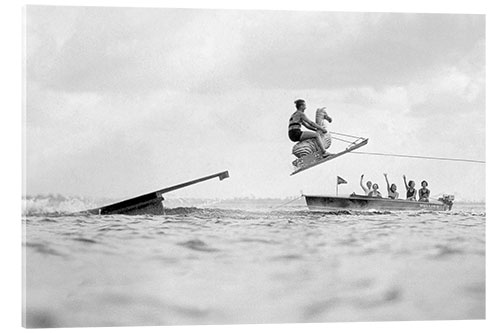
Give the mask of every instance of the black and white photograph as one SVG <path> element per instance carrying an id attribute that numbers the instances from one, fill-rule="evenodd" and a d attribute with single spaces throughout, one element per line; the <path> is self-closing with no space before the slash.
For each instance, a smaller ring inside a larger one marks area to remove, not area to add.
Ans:
<path id="1" fill-rule="evenodd" d="M 22 326 L 28 328 L 219 325 L 486 320 L 486 14 L 477 13 L 390 12 L 278 9 L 205 8 L 27 5 L 23 9 L 22 223 Z"/>

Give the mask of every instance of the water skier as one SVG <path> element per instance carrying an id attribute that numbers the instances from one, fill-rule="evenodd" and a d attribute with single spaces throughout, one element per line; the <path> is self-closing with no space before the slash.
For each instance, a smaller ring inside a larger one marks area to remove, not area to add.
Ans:
<path id="1" fill-rule="evenodd" d="M 331 155 L 324 147 L 322 140 L 320 136 L 316 131 L 320 131 L 326 134 L 328 131 L 324 128 L 319 126 L 314 122 L 307 118 L 304 112 L 306 108 L 305 100 L 299 99 L 294 102 L 296 106 L 296 110 L 291 116 L 289 120 L 288 135 L 291 141 L 296 142 L 302 141 L 310 139 L 315 139 L 322 155 L 324 157 Z M 316 132 L 305 131 L 301 131 L 301 125 L 311 130 Z M 330 123 L 332 118 L 328 119 Z"/>

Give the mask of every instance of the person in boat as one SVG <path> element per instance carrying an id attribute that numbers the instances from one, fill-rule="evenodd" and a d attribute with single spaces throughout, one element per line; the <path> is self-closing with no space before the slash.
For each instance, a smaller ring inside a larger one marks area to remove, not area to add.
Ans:
<path id="1" fill-rule="evenodd" d="M 362 174 L 360 178 L 360 185 L 363 190 L 366 196 L 367 195 L 370 193 L 372 186 L 372 182 L 367 180 L 366 185 L 366 187 L 363 183 L 364 174 Z"/>
<path id="2" fill-rule="evenodd" d="M 378 184 L 374 183 L 372 186 L 372 189 L 368 194 L 369 197 L 375 197 L 382 198 L 382 196 L 380 192 L 378 190 L 379 187 Z"/>
<path id="3" fill-rule="evenodd" d="M 422 188 L 419 191 L 419 201 L 428 202 L 429 202 L 430 191 L 427 187 L 428 185 L 427 181 L 423 180 L 421 183 Z"/>
<path id="4" fill-rule="evenodd" d="M 388 198 L 393 199 L 398 199 L 399 195 L 399 194 L 397 191 L 397 187 L 394 183 L 390 185 L 389 184 L 388 178 L 386 173 L 384 173 L 384 176 L 386 181 L 388 194 Z"/>
<path id="5" fill-rule="evenodd" d="M 407 183 L 406 177 L 407 176 L 403 175 L 405 186 L 407 192 L 406 195 L 406 199 L 409 200 L 416 201 L 417 199 L 417 192 L 415 188 L 415 182 L 412 180 L 411 180 Z"/>
<path id="6" fill-rule="evenodd" d="M 315 139 L 318 144 L 319 149 L 324 158 L 332 154 L 328 153 L 324 147 L 321 137 L 317 131 L 325 133 L 329 132 L 325 128 L 321 127 L 314 122 L 309 119 L 305 114 L 306 105 L 304 100 L 299 99 L 294 102 L 296 107 L 296 111 L 292 114 L 289 120 L 288 133 L 289 138 L 292 142 L 296 142 L 303 141 L 309 139 Z M 313 131 L 315 132 L 305 131 L 301 131 L 301 125 Z M 331 123 L 331 118 L 327 120 Z"/>

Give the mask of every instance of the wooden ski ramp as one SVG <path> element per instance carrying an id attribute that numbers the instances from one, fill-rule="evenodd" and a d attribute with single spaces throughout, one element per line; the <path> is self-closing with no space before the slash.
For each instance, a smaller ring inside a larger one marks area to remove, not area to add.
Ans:
<path id="1" fill-rule="evenodd" d="M 228 170 L 221 172 L 186 182 L 165 188 L 149 193 L 145 194 L 112 204 L 82 212 L 83 213 L 101 215 L 119 214 L 132 215 L 141 215 L 145 214 L 160 215 L 164 215 L 164 209 L 162 203 L 163 199 L 162 194 L 180 189 L 181 188 L 189 186 L 218 177 L 221 181 L 226 178 L 230 178 Z"/>
<path id="2" fill-rule="evenodd" d="M 367 144 L 368 142 L 368 138 L 361 138 L 350 145 L 344 150 L 333 154 L 327 157 L 323 158 L 319 152 L 318 152 L 304 156 L 298 159 L 293 163 L 296 168 L 291 174 L 292 175 L 296 174 L 303 171 L 318 165 L 331 160 L 359 148 Z"/>

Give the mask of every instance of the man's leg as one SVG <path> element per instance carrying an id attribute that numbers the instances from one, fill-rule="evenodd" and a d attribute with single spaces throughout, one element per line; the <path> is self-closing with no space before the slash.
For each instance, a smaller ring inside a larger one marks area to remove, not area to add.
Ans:
<path id="1" fill-rule="evenodd" d="M 315 132 L 305 131 L 303 131 L 301 136 L 300 141 L 303 141 L 309 139 L 315 139 L 317 142 L 320 149 L 320 152 L 323 154 L 327 153 L 323 145 L 323 143 L 319 134 Z"/>

